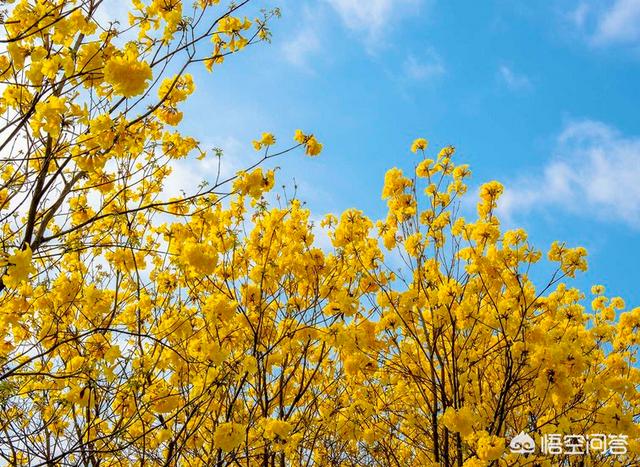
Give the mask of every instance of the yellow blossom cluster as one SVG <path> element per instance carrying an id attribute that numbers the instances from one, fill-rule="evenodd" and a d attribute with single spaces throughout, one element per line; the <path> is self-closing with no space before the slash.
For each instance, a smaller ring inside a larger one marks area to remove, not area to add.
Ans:
<path id="1" fill-rule="evenodd" d="M 136 46 L 130 43 L 121 55 L 115 55 L 106 62 L 104 66 L 104 78 L 105 82 L 112 86 L 113 91 L 118 95 L 128 98 L 138 95 L 144 92 L 148 85 L 147 81 L 152 80 L 152 72 L 151 68 L 147 62 L 140 59 Z"/>
<path id="2" fill-rule="evenodd" d="M 273 134 L 266 132 L 264 133 L 263 133 L 260 140 L 254 140 L 252 143 L 255 150 L 258 151 L 264 147 L 268 147 L 274 145 L 276 141 L 276 140 Z"/>
<path id="3" fill-rule="evenodd" d="M 36 431 L 42 417 L 50 428 L 46 436 L 29 438 L 35 448 L 63 440 L 97 446 L 106 462 L 132 463 L 177 452 L 195 466 L 219 462 L 261 463 L 266 458 L 293 465 L 314 462 L 328 466 L 348 459 L 351 465 L 383 464 L 392 454 L 400 465 L 512 465 L 518 461 L 507 449 L 511 438 L 522 431 L 542 434 L 606 432 L 628 435 L 629 459 L 639 459 L 637 411 L 640 372 L 634 367 L 640 326 L 640 308 L 627 311 L 621 297 L 606 298 L 603 287 L 594 286 L 591 312 L 584 309 L 582 293 L 557 280 L 585 268 L 583 251 L 555 243 L 548 256 L 558 267 L 542 293 L 527 272 L 542 258 L 521 228 L 502 232 L 495 211 L 502 187 L 494 181 L 480 189 L 478 218 L 472 222 L 456 216 L 451 204 L 464 194 L 468 167 L 453 163 L 454 150 L 446 148 L 430 159 L 426 153 L 410 179 L 397 169 L 388 171 L 382 192 L 390 212 L 377 225 L 360 210 L 350 209 L 321 221 L 331 245 L 320 248 L 311 214 L 296 198 L 276 208 L 267 205 L 275 174 L 258 168 L 238 174 L 227 203 L 204 197 L 180 200 L 173 219 L 159 223 L 142 214 L 119 216 L 97 223 L 103 241 L 92 248 L 65 252 L 56 271 L 45 272 L 29 247 L 6 257 L 7 285 L 2 297 L 0 348 L 8 362 L 27 345 L 39 349 L 23 366 L 5 365 L 0 376 L 25 388 L 27 396 L 10 394 L 2 414 Z M 96 216 L 87 196 L 71 197 L 72 222 L 82 224 Z M 405 264 L 392 270 L 385 262 L 391 248 Z M 536 453 L 531 458 L 544 466 L 565 460 Z M 392 224 L 395 238 L 391 246 L 383 228 Z M 116 417 L 127 429 L 105 422 Z M 41 404 L 43 397 L 55 398 L 55 405 Z M 67 234 L 68 245 L 83 239 Z M 17 442 L 15 434 L 5 435 L 5 442 Z M 589 459 L 596 464 L 600 455 L 594 452 Z M 25 459 L 38 459 L 35 449 Z"/>
<path id="4" fill-rule="evenodd" d="M 323 144 L 318 142 L 314 135 L 308 135 L 302 132 L 303 131 L 299 129 L 295 131 L 294 140 L 305 147 L 305 153 L 310 156 L 315 156 L 319 155 L 323 148 Z"/>
<path id="5" fill-rule="evenodd" d="M 471 172 L 449 145 L 433 152 L 423 137 L 408 148 L 418 155 L 412 170 L 389 169 L 381 191 L 388 212 L 378 221 L 356 207 L 325 216 L 317 227 L 314 214 L 298 198 L 274 194 L 275 170 L 262 165 L 272 154 L 227 179 L 208 180 L 180 195 L 166 195 L 166 181 L 183 158 L 204 157 L 197 140 L 174 129 L 184 116 L 178 108 L 196 90 L 189 66 L 202 62 L 209 68 L 248 45 L 269 38 L 267 23 L 276 11 L 251 20 L 244 18 L 244 2 L 159 0 L 133 0 L 127 27 L 104 21 L 107 2 L 84 0 L 20 0 L 7 4 L 0 71 L 3 84 L 0 109 L 7 125 L 3 143 L 7 157 L 0 161 L 0 236 L 0 453 L 8 465 L 203 466 L 218 465 L 391 465 L 458 466 L 520 465 L 508 451 L 509 441 L 521 431 L 540 435 L 607 433 L 628 437 L 625 460 L 600 452 L 589 452 L 584 465 L 640 464 L 638 338 L 640 311 L 595 285 L 590 298 L 566 281 L 587 268 L 586 250 L 554 242 L 546 256 L 553 269 L 547 282 L 536 266 L 543 258 L 522 229 L 504 231 L 496 214 L 504 188 L 496 181 L 481 186 L 476 218 L 466 220 L 458 214 Z M 296 130 L 292 147 L 316 157 L 324 148 L 314 135 Z M 530 465 L 570 465 L 574 458 L 537 452 L 523 459 Z M 265 132 L 253 144 L 258 151 L 275 145 L 276 136 Z"/>

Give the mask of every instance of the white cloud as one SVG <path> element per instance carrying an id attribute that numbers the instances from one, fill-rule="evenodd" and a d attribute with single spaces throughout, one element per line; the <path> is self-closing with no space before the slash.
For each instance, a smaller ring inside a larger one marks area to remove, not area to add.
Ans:
<path id="1" fill-rule="evenodd" d="M 554 209 L 599 219 L 623 223 L 640 230 L 640 136 L 625 136 L 614 128 L 598 121 L 584 120 L 568 124 L 558 137 L 555 154 L 539 174 L 531 175 L 507 186 L 499 207 L 500 213 L 510 219 L 537 209 Z"/>
<path id="2" fill-rule="evenodd" d="M 617 0 L 611 7 L 603 13 L 599 20 L 595 34 L 594 39 L 596 43 L 604 44 L 623 43 L 637 43 L 640 39 L 640 0 Z"/>
<path id="3" fill-rule="evenodd" d="M 582 0 L 565 14 L 566 19 L 583 34 L 588 43 L 594 46 L 602 47 L 615 45 L 636 47 L 640 45 L 640 0 L 612 0 L 605 2 L 601 0 Z"/>
<path id="4" fill-rule="evenodd" d="M 319 65 L 332 62 L 334 57 L 333 50 L 336 46 L 335 41 L 335 31 L 336 23 L 340 26 L 340 22 L 336 20 L 334 11 L 328 0 L 318 2 L 302 1 L 288 3 L 289 16 L 294 19 L 287 33 L 274 35 L 274 40 L 280 42 L 279 52 L 282 59 L 299 68 L 310 73 L 314 73 Z"/>
<path id="5" fill-rule="evenodd" d="M 167 199 L 195 193 L 201 183 L 205 181 L 209 183 L 208 189 L 214 185 L 219 172 L 219 182 L 227 179 L 243 168 L 241 163 L 243 150 L 243 145 L 236 139 L 231 136 L 222 141 L 221 148 L 224 152 L 220 159 L 210 151 L 203 160 L 197 160 L 192 157 L 171 162 L 172 172 L 167 178 L 164 183 L 162 194 L 163 199 Z M 201 144 L 202 149 L 207 149 L 213 145 Z"/>
<path id="6" fill-rule="evenodd" d="M 330 40 L 332 24 L 337 16 L 344 27 L 350 31 L 358 40 L 362 42 L 368 52 L 374 54 L 389 43 L 387 35 L 399 21 L 418 14 L 423 6 L 433 0 L 326 0 L 312 5 L 306 2 L 300 2 L 301 6 L 298 16 L 298 27 L 291 32 L 289 40 L 281 46 L 282 55 L 286 60 L 295 65 L 313 71 L 310 66 L 313 57 L 323 52 Z M 424 70 L 430 72 L 434 70 Z"/>
<path id="7" fill-rule="evenodd" d="M 287 61 L 299 67 L 310 70 L 310 57 L 318 53 L 322 50 L 319 31 L 309 22 L 304 22 L 303 26 L 295 33 L 292 39 L 282 45 L 282 53 Z"/>
<path id="8" fill-rule="evenodd" d="M 569 12 L 567 16 L 569 19 L 576 27 L 581 28 L 585 26 L 589 14 L 591 9 L 590 5 L 587 3 L 579 3 L 575 9 Z"/>
<path id="9" fill-rule="evenodd" d="M 324 216 L 316 215 L 312 214 L 309 219 L 313 224 L 312 232 L 314 236 L 314 246 L 319 248 L 326 253 L 333 253 L 334 249 L 333 245 L 329 236 L 330 229 L 321 225 Z"/>
<path id="10" fill-rule="evenodd" d="M 368 41 L 373 41 L 378 39 L 380 34 L 386 29 L 391 22 L 408 15 L 415 13 L 422 3 L 422 0 L 327 0 L 328 2 L 341 18 L 344 24 L 350 29 L 354 31 L 365 35 L 364 39 Z"/>
<path id="11" fill-rule="evenodd" d="M 509 67 L 505 65 L 501 65 L 498 70 L 498 73 L 500 78 L 510 90 L 517 91 L 528 90 L 532 88 L 532 84 L 528 77 L 524 74 L 515 72 Z"/>
<path id="12" fill-rule="evenodd" d="M 95 18 L 101 26 L 106 27 L 111 23 L 117 22 L 121 28 L 126 28 L 129 24 L 129 17 L 128 15 L 132 8 L 132 4 L 131 0 L 110 0 L 102 3 L 99 8 L 96 9 L 95 14 Z"/>
<path id="13" fill-rule="evenodd" d="M 419 58 L 412 54 L 408 55 L 403 64 L 403 69 L 405 76 L 414 81 L 420 81 L 439 76 L 445 73 L 445 68 L 441 58 L 433 49 L 428 49 L 423 57 Z"/>

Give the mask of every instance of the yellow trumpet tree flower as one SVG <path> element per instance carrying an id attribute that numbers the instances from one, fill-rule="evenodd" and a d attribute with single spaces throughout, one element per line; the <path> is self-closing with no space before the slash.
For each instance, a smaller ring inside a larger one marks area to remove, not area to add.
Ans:
<path id="1" fill-rule="evenodd" d="M 583 458 L 585 465 L 638 465 L 640 461 L 638 338 L 640 311 L 595 286 L 589 299 L 569 281 L 587 267 L 585 249 L 555 242 L 545 258 L 554 268 L 546 282 L 531 272 L 543 258 L 522 229 L 504 231 L 496 212 L 504 188 L 496 181 L 482 186 L 473 220 L 459 216 L 471 171 L 457 162 L 451 145 L 429 155 L 426 139 L 415 140 L 412 149 L 420 157 L 410 174 L 394 167 L 387 172 L 382 189 L 387 215 L 377 221 L 356 208 L 325 217 L 318 232 L 311 213 L 297 197 L 274 203 L 275 171 L 264 162 L 300 146 L 311 157 L 324 149 L 314 135 L 296 131 L 293 146 L 275 150 L 276 136 L 266 132 L 253 145 L 266 154 L 227 180 L 219 179 L 181 197 L 165 199 L 163 188 L 177 159 L 203 157 L 196 139 L 175 129 L 183 116 L 179 107 L 196 89 L 190 69 L 201 64 L 215 71 L 227 57 L 269 37 L 269 22 L 277 10 L 249 19 L 248 2 L 157 0 L 133 0 L 128 25 L 102 24 L 99 13 L 109 3 L 92 0 L 20 0 L 10 4 L 5 18 L 0 70 L 5 85 L 0 100 L 5 125 L 0 132 L 0 458 L 5 465 L 206 466 L 247 465 L 452 466 L 571 465 L 575 457 L 538 451 L 519 457 L 508 451 L 511 439 L 525 432 L 537 442 L 545 435 L 608 435 L 625 441 L 626 455 L 594 448 Z"/>

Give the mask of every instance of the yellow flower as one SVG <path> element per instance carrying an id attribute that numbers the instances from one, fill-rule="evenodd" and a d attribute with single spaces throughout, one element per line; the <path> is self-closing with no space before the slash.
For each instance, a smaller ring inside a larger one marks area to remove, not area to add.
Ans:
<path id="1" fill-rule="evenodd" d="M 245 373 L 252 374 L 256 373 L 258 369 L 257 360 L 252 356 L 248 355 L 243 359 L 241 363 L 241 367 L 242 373 Z"/>
<path id="2" fill-rule="evenodd" d="M 405 177 L 401 169 L 395 167 L 388 170 L 385 175 L 382 196 L 383 200 L 398 196 L 404 193 L 406 188 L 409 188 L 412 184 L 411 180 Z"/>
<path id="3" fill-rule="evenodd" d="M 9 192 L 7 188 L 2 188 L 4 189 L 0 189 L 0 210 L 8 208 L 8 203 L 7 203 L 9 196 Z"/>
<path id="4" fill-rule="evenodd" d="M 362 354 L 352 354 L 343 361 L 345 373 L 350 376 L 354 376 L 358 374 L 362 370 L 363 370 L 368 362 L 368 359 Z"/>
<path id="5" fill-rule="evenodd" d="M 174 105 L 187 99 L 187 97 L 193 93 L 195 89 L 195 85 L 193 78 L 190 74 L 183 74 L 185 75 L 175 76 L 169 78 L 165 78 L 158 89 L 158 96 L 162 101 L 168 105 Z"/>
<path id="6" fill-rule="evenodd" d="M 294 139 L 297 143 L 305 145 L 305 154 L 311 156 L 317 156 L 323 150 L 323 144 L 319 143 L 313 134 L 307 135 L 299 129 L 294 133 Z"/>
<path id="7" fill-rule="evenodd" d="M 81 356 L 77 355 L 69 360 L 66 364 L 66 368 L 67 372 L 72 373 L 74 373 L 81 369 L 83 365 L 85 362 L 85 358 Z"/>
<path id="8" fill-rule="evenodd" d="M 502 184 L 496 181 L 492 181 L 482 185 L 480 189 L 480 201 L 477 205 L 477 210 L 480 217 L 485 218 L 497 205 L 497 201 L 504 191 L 504 188 Z"/>
<path id="9" fill-rule="evenodd" d="M 611 306 L 615 309 L 620 310 L 624 308 L 625 307 L 625 303 L 623 299 L 620 297 L 615 297 L 611 299 Z"/>
<path id="10" fill-rule="evenodd" d="M 486 462 L 476 458 L 470 458 L 464 462 L 463 467 L 486 467 L 487 463 Z"/>
<path id="11" fill-rule="evenodd" d="M 496 200 L 503 192 L 504 188 L 502 184 L 496 181 L 492 181 L 482 185 L 480 191 L 480 198 L 487 202 Z"/>
<path id="12" fill-rule="evenodd" d="M 173 126 L 177 125 L 181 121 L 183 117 L 183 113 L 172 106 L 161 106 L 156 112 L 156 114 L 161 121 L 169 125 Z"/>
<path id="13" fill-rule="evenodd" d="M 276 419 L 269 419 L 265 425 L 264 434 L 265 438 L 272 440 L 278 438 L 281 440 L 285 440 L 289 434 L 292 429 L 292 425 L 284 420 Z"/>
<path id="14" fill-rule="evenodd" d="M 58 137 L 60 134 L 62 121 L 64 114 L 68 109 L 64 98 L 60 98 L 56 96 L 51 96 L 44 102 L 39 102 L 36 106 L 36 111 L 34 116 L 30 123 L 35 132 L 39 133 L 41 129 L 53 137 Z"/>
<path id="15" fill-rule="evenodd" d="M 244 438 L 245 429 L 243 425 L 231 422 L 227 422 L 219 425 L 214 433 L 214 445 L 218 448 L 226 452 L 230 452 L 232 451 L 241 445 Z"/>
<path id="16" fill-rule="evenodd" d="M 305 153 L 310 156 L 315 156 L 319 155 L 323 148 L 322 144 L 318 142 L 314 136 L 312 136 L 307 140 L 306 144 L 306 148 Z"/>
<path id="17" fill-rule="evenodd" d="M 101 114 L 90 121 L 90 134 L 91 142 L 96 144 L 103 150 L 110 149 L 114 142 L 115 136 L 114 123 L 109 114 Z"/>
<path id="18" fill-rule="evenodd" d="M 246 17 L 243 22 L 240 18 L 229 16 L 227 16 L 220 19 L 218 25 L 218 31 L 229 34 L 237 32 L 244 29 L 244 30 L 249 29 L 251 25 L 251 21 L 249 21 Z"/>
<path id="19" fill-rule="evenodd" d="M 107 362 L 112 363 L 118 358 L 121 356 L 121 350 L 119 346 L 117 345 L 112 345 L 106 352 L 105 351 L 104 358 Z"/>
<path id="20" fill-rule="evenodd" d="M 111 85 L 115 93 L 127 98 L 135 96 L 144 92 L 148 85 L 147 81 L 152 79 L 152 70 L 148 63 L 139 59 L 137 51 L 134 47 L 128 47 L 124 55 L 114 57 L 107 61 L 104 68 L 104 80 Z"/>
<path id="21" fill-rule="evenodd" d="M 428 145 L 428 141 L 423 138 L 419 138 L 414 140 L 411 146 L 411 150 L 414 154 L 415 153 L 419 150 L 423 150 L 422 151 L 426 150 L 426 149 Z"/>
<path id="22" fill-rule="evenodd" d="M 31 265 L 32 259 L 32 251 L 28 244 L 24 250 L 20 250 L 9 256 L 3 263 L 6 266 L 8 266 L 6 274 L 2 278 L 4 284 L 8 287 L 18 287 L 22 282 L 27 280 L 30 273 L 35 272 L 35 268 Z"/>
<path id="23" fill-rule="evenodd" d="M 184 137 L 178 132 L 166 132 L 163 137 L 162 148 L 167 156 L 176 159 L 186 157 L 190 152 L 198 147 L 198 142 L 194 139 L 190 137 Z"/>
<path id="24" fill-rule="evenodd" d="M 439 158 L 446 158 L 450 157 L 454 154 L 455 150 L 455 148 L 451 146 L 447 146 L 447 147 L 442 148 L 438 155 Z"/>
<path id="25" fill-rule="evenodd" d="M 176 409 L 179 406 L 181 399 L 179 395 L 162 394 L 154 400 L 152 404 L 152 410 L 157 413 L 169 413 Z"/>
<path id="26" fill-rule="evenodd" d="M 423 248 L 422 239 L 422 235 L 419 231 L 407 237 L 404 244 L 407 252 L 410 256 L 415 257 L 419 257 L 420 253 Z"/>
<path id="27" fill-rule="evenodd" d="M 305 143 L 307 138 L 305 134 L 299 129 L 298 128 L 295 132 L 294 137 L 294 141 L 299 142 L 297 143 L 303 144 Z"/>
<path id="28" fill-rule="evenodd" d="M 246 46 L 249 40 L 241 35 L 241 31 L 250 29 L 252 22 L 246 18 L 242 21 L 240 18 L 229 16 L 225 16 L 218 21 L 218 32 L 212 36 L 212 43 L 221 42 L 219 34 L 226 34 L 229 39 L 225 46 L 232 52 L 239 50 Z"/>
<path id="29" fill-rule="evenodd" d="M 468 407 L 465 406 L 456 411 L 453 407 L 448 407 L 442 416 L 441 421 L 448 429 L 454 432 L 458 432 L 464 438 L 473 433 L 473 414 Z"/>
<path id="30" fill-rule="evenodd" d="M 254 140 L 252 143 L 256 151 L 258 151 L 263 147 L 267 147 L 273 145 L 276 141 L 274 135 L 270 133 L 266 132 L 263 132 L 260 140 Z"/>
<path id="31" fill-rule="evenodd" d="M 572 248 L 567 248 L 564 243 L 554 242 L 551 247 L 548 253 L 548 258 L 552 261 L 556 261 L 560 263 L 561 270 L 569 277 L 575 277 L 576 271 L 587 271 L 587 263 L 586 259 L 587 253 L 586 249 L 582 247 Z"/>
<path id="32" fill-rule="evenodd" d="M 273 188 L 275 181 L 275 175 L 273 170 L 268 170 L 265 175 L 259 166 L 250 173 L 244 172 L 239 172 L 233 184 L 233 190 L 243 195 L 248 195 L 254 198 L 261 197 L 262 193 L 267 192 Z"/>
<path id="33" fill-rule="evenodd" d="M 159 430 L 156 438 L 159 443 L 163 443 L 171 438 L 173 434 L 171 430 L 167 429 L 162 429 L 160 430 Z"/>
<path id="34" fill-rule="evenodd" d="M 179 260 L 185 266 L 190 267 L 193 272 L 200 277 L 212 274 L 214 272 L 218 262 L 218 253 L 210 245 L 198 243 L 191 241 L 186 241 L 183 246 Z"/>
<path id="35" fill-rule="evenodd" d="M 495 460 L 501 457 L 504 451 L 505 444 L 504 439 L 492 435 L 484 434 L 478 439 L 477 454 L 480 460 L 489 461 Z"/>

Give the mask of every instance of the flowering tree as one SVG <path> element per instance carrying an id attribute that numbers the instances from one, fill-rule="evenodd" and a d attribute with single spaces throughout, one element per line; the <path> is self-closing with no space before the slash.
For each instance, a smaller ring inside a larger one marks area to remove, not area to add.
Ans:
<path id="1" fill-rule="evenodd" d="M 133 1 L 128 26 L 102 21 L 106 1 L 22 0 L 7 11 L 0 64 L 2 99 L 0 218 L 2 243 L 0 295 L 0 457 L 6 465 L 399 465 L 556 465 L 579 461 L 586 465 L 637 465 L 640 461 L 638 439 L 638 371 L 635 366 L 640 309 L 627 311 L 621 298 L 606 299 L 603 288 L 594 286 L 592 311 L 585 311 L 583 294 L 562 282 L 586 268 L 585 250 L 554 243 L 547 257 L 558 266 L 546 284 L 534 285 L 529 270 L 542 258 L 522 230 L 502 232 L 495 211 L 502 187 L 495 181 L 481 187 L 477 219 L 471 223 L 458 215 L 470 169 L 453 161 L 454 149 L 448 146 L 429 159 L 426 139 L 416 139 L 411 149 L 420 156 L 410 177 L 393 168 L 386 175 L 382 196 L 388 203 L 388 217 L 375 223 L 355 208 L 321 221 L 333 246 L 321 249 L 309 212 L 297 198 L 269 204 L 275 174 L 262 163 L 300 146 L 312 157 L 323 149 L 314 136 L 297 130 L 292 146 L 275 151 L 276 138 L 268 132 L 252 143 L 259 154 L 254 165 L 226 180 L 219 177 L 180 198 L 165 199 L 163 187 L 176 159 L 209 157 L 195 139 L 174 129 L 182 117 L 180 106 L 196 88 L 188 69 L 200 62 L 213 71 L 228 56 L 269 37 L 268 23 L 277 9 L 250 20 L 242 16 L 251 2 L 200 1 L 190 6 L 177 0 Z M 598 448 L 579 458 L 552 452 L 511 453 L 506 446 L 522 432 L 538 440 L 545 435 L 615 435 L 626 441 L 626 455 Z"/>
<path id="2" fill-rule="evenodd" d="M 150 268 L 155 261 L 159 270 L 176 244 L 163 239 L 157 216 L 177 222 L 178 216 L 212 209 L 231 193 L 233 177 L 225 180 L 220 176 L 181 198 L 165 199 L 162 186 L 172 170 L 172 161 L 192 156 L 211 157 L 200 148 L 197 140 L 174 129 L 183 117 L 180 106 L 196 88 L 188 69 L 202 62 L 209 71 L 215 70 L 226 58 L 248 46 L 269 39 L 268 22 L 280 12 L 264 10 L 253 21 L 242 15 L 252 2 L 197 1 L 191 5 L 178 0 L 133 1 L 127 25 L 109 21 L 110 3 L 99 0 L 24 0 L 4 12 L 0 77 L 2 83 L 0 145 L 0 214 L 2 249 L 0 266 L 0 404 L 2 408 L 0 456 L 11 464 L 78 462 L 95 465 L 117 451 L 122 458 L 157 459 L 152 452 L 157 448 L 157 419 L 125 404 L 146 392 L 156 378 L 170 385 L 163 372 L 147 376 L 140 367 L 123 380 L 122 376 L 132 368 L 119 367 L 120 350 L 135 339 L 142 363 L 153 353 L 149 345 L 168 345 L 144 325 L 144 300 L 149 294 Z M 235 183 L 253 194 L 272 185 L 274 173 L 256 166 L 278 154 L 270 150 L 276 140 L 267 133 L 255 144 L 264 154 Z M 313 136 L 297 132 L 295 144 L 279 153 L 304 145 L 308 155 L 318 155 L 322 147 Z M 175 462 L 186 448 L 174 441 L 165 462 Z M 193 257 L 203 250 L 183 244 L 184 255 Z M 205 253 L 200 261 L 214 258 L 217 253 Z M 170 311 L 161 307 L 165 326 Z M 181 293 L 166 300 L 182 300 Z"/>
<path id="3" fill-rule="evenodd" d="M 536 289 L 529 272 L 542 257 L 521 229 L 501 232 L 495 209 L 503 187 L 496 181 L 481 186 L 476 220 L 471 223 L 458 215 L 459 199 L 466 191 L 464 180 L 471 174 L 467 166 L 453 163 L 454 148 L 445 146 L 434 159 L 426 156 L 427 140 L 417 139 L 411 149 L 422 156 L 409 178 L 395 167 L 386 173 L 382 198 L 388 201 L 388 217 L 376 224 L 380 242 L 371 241 L 372 222 L 357 210 L 344 213 L 331 234 L 335 248 L 368 285 L 367 299 L 353 295 L 340 307 L 351 310 L 352 321 L 337 325 L 335 347 L 342 357 L 343 406 L 332 419 L 338 439 L 350 441 L 329 454 L 338 463 L 345 460 L 368 465 L 570 465 L 638 465 L 639 373 L 636 365 L 640 308 L 622 312 L 626 306 L 621 298 L 606 299 L 603 286 L 594 286 L 590 312 L 582 305 L 585 295 L 561 281 L 587 269 L 586 250 L 553 243 L 547 258 L 558 265 L 546 284 Z M 513 453 L 505 446 L 520 433 L 539 441 L 567 436 L 582 440 L 606 438 L 613 441 L 608 452 L 602 445 L 588 453 L 584 445 L 580 457 L 562 449 Z M 384 251 L 401 262 L 400 269 L 391 269 L 382 261 Z M 614 443 L 626 444 L 620 450 Z"/>

